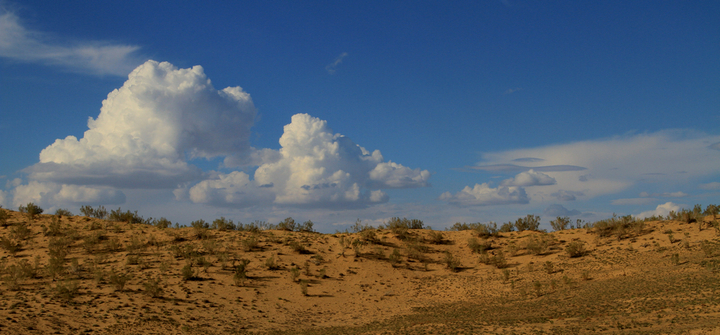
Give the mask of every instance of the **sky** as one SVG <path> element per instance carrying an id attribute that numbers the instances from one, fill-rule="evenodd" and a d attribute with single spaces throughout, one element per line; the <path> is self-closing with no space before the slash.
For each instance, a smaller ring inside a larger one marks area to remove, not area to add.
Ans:
<path id="1" fill-rule="evenodd" d="M 243 223 L 259 220 L 276 223 L 289 216 L 298 221 L 312 220 L 321 233 L 344 229 L 357 220 L 376 226 L 394 217 L 416 218 L 439 230 L 458 222 L 508 222 L 528 214 L 539 215 L 544 229 L 557 215 L 592 222 L 617 214 L 643 217 L 720 201 L 720 5 L 717 1 L 371 1 L 349 2 L 311 1 L 224 1 L 201 3 L 186 1 L 59 1 L 4 1 L 0 1 L 0 205 L 13 209 L 32 201 L 51 213 L 60 207 L 78 213 L 81 205 L 137 210 L 143 217 L 165 217 L 184 226 L 197 219 L 211 221 L 222 216 Z"/>

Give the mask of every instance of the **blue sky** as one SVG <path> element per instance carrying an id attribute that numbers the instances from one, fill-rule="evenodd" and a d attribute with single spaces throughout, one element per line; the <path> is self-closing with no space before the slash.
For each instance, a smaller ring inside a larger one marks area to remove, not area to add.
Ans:
<path id="1" fill-rule="evenodd" d="M 201 218 L 209 221 L 220 216 L 246 222 L 257 219 L 275 222 L 290 216 L 302 221 L 312 219 L 321 231 L 333 231 L 360 219 L 374 226 L 393 216 L 418 218 L 437 229 L 459 222 L 504 222 L 528 214 L 541 215 L 544 226 L 558 214 L 591 221 L 617 214 L 647 215 L 720 200 L 720 21 L 720 6 L 717 2 L 619 1 L 550 2 L 507 0 L 455 2 L 219 2 L 207 5 L 188 2 L 1 2 L 0 34 L 0 204 L 9 209 L 32 200 L 47 209 L 66 208 L 76 211 L 83 204 L 138 210 L 142 216 L 165 217 L 182 224 Z"/>

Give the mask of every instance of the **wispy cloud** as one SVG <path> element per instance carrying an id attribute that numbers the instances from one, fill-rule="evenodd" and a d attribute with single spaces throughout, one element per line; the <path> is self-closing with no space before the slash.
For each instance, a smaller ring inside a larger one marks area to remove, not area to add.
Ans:
<path id="1" fill-rule="evenodd" d="M 139 46 L 114 44 L 106 41 L 94 41 L 76 42 L 69 45 L 55 41 L 45 33 L 29 30 L 22 25 L 18 16 L 11 12 L 0 10 L 0 56 L 20 62 L 30 62 L 63 67 L 72 71 L 101 75 L 114 75 L 125 76 L 143 61 L 135 54 L 140 48 Z"/>
<path id="2" fill-rule="evenodd" d="M 333 75 L 336 73 L 336 69 L 338 65 L 342 63 L 343 59 L 349 54 L 347 52 L 343 52 L 339 57 L 337 57 L 333 63 L 329 64 L 325 67 L 326 71 L 330 74 Z"/>
<path id="3" fill-rule="evenodd" d="M 507 89 L 504 93 L 505 95 L 510 94 L 523 90 L 522 88 L 509 88 L 511 89 Z"/>

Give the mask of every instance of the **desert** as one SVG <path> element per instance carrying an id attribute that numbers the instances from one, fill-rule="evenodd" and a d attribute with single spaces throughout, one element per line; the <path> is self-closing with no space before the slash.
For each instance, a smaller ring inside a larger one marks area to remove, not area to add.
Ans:
<path id="1" fill-rule="evenodd" d="M 360 220 L 346 231 L 327 234 L 314 232 L 312 222 L 296 223 L 291 217 L 275 225 L 258 221 L 244 225 L 220 217 L 211 223 L 197 219 L 190 227 L 174 226 L 166 219 L 144 219 L 135 212 L 83 206 L 84 216 L 61 210 L 55 215 L 37 214 L 43 210 L 31 203 L 17 211 L 1 209 L 2 283 L 0 290 L 0 331 L 5 334 L 454 334 L 684 333 L 709 334 L 720 332 L 717 271 L 720 267 L 719 230 L 716 205 L 640 220 L 627 216 L 591 223 L 571 223 L 565 217 L 552 220 L 552 233 L 539 229 L 539 218 L 532 215 L 498 226 L 493 223 L 457 224 L 444 232 L 430 229 L 419 220 L 394 218 L 381 227 L 365 226 Z"/>

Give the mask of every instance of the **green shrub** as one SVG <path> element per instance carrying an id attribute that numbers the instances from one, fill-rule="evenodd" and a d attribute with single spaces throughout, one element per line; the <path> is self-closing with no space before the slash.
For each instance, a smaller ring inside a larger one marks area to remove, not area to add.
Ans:
<path id="1" fill-rule="evenodd" d="M 585 243 L 585 242 L 578 240 L 574 240 L 576 241 L 572 241 L 567 244 L 565 250 L 569 257 L 581 257 L 586 254 Z"/>
<path id="2" fill-rule="evenodd" d="M 0 209 L 0 226 L 6 227 L 8 225 L 7 221 L 9 218 L 10 217 L 8 213 L 4 209 Z"/>
<path id="3" fill-rule="evenodd" d="M 539 234 L 537 235 L 532 235 L 527 237 L 525 241 L 524 248 L 529 252 L 535 255 L 540 255 L 545 254 L 550 246 L 554 242 L 552 236 L 548 234 Z"/>
<path id="4" fill-rule="evenodd" d="M 132 224 L 139 223 L 143 223 L 144 221 L 142 217 L 138 215 L 137 211 L 134 212 L 128 211 L 123 212 L 120 207 L 116 210 L 111 210 L 111 211 L 108 217 L 108 221 L 119 222 L 124 222 Z"/>
<path id="5" fill-rule="evenodd" d="M 314 223 L 310 220 L 308 220 L 304 222 L 297 227 L 298 231 L 303 232 L 315 232 L 314 227 Z"/>
<path id="6" fill-rule="evenodd" d="M 531 230 L 532 231 L 537 231 L 539 227 L 540 221 L 540 217 L 535 215 L 528 214 L 525 218 L 520 218 L 514 223 L 515 228 L 519 231 Z"/>
<path id="7" fill-rule="evenodd" d="M 34 219 L 36 215 L 38 215 L 42 214 L 44 210 L 38 206 L 31 202 L 24 206 L 19 206 L 19 210 L 21 213 L 25 213 L 27 214 L 29 219 L 33 220 Z"/>
<path id="8" fill-rule="evenodd" d="M 193 268 L 191 262 L 188 262 L 181 270 L 181 276 L 183 281 L 193 280 L 194 279 L 198 278 L 197 273 Z"/>
<path id="9" fill-rule="evenodd" d="M 401 262 L 401 255 L 398 249 L 394 247 L 393 251 L 388 258 L 389 261 L 393 267 L 394 267 L 400 264 Z"/>
<path id="10" fill-rule="evenodd" d="M 60 208 L 56 210 L 55 215 L 59 217 L 65 216 L 68 217 L 73 216 L 73 215 L 69 210 Z"/>
<path id="11" fill-rule="evenodd" d="M 297 241 L 293 241 L 289 244 L 293 251 L 298 253 L 303 254 L 309 253 L 309 252 L 303 244 Z"/>
<path id="12" fill-rule="evenodd" d="M 191 225 L 195 234 L 196 238 L 201 239 L 205 239 L 209 237 L 209 235 L 207 231 L 209 228 L 209 224 L 205 222 L 205 221 L 201 219 L 202 220 L 191 221 Z"/>
<path id="13" fill-rule="evenodd" d="M 460 270 L 460 260 L 451 253 L 449 251 L 445 251 L 444 262 L 449 270 L 456 272 Z"/>
<path id="14" fill-rule="evenodd" d="M 227 220 L 226 218 L 222 217 L 221 218 L 214 220 L 211 227 L 214 229 L 221 231 L 229 231 L 236 230 L 237 227 L 232 220 Z"/>
<path id="15" fill-rule="evenodd" d="M 291 217 L 285 218 L 282 222 L 278 223 L 277 228 L 278 230 L 293 231 L 294 231 L 296 227 L 296 223 L 294 219 Z"/>
<path id="16" fill-rule="evenodd" d="M 244 283 L 247 279 L 247 267 L 250 262 L 250 260 L 246 259 L 241 259 L 238 265 L 236 265 L 233 278 L 236 285 L 239 286 L 243 286 Z"/>
<path id="17" fill-rule="evenodd" d="M 116 270 L 112 269 L 108 277 L 109 283 L 114 286 L 115 290 L 118 291 L 123 291 L 125 286 L 127 283 L 132 277 L 130 274 L 126 273 L 119 273 L 114 271 Z"/>
<path id="18" fill-rule="evenodd" d="M 438 231 L 430 230 L 428 233 L 428 239 L 429 243 L 436 244 L 444 244 L 448 242 L 445 238 L 445 237 L 442 232 Z"/>
<path id="19" fill-rule="evenodd" d="M 554 220 L 550 221 L 550 223 L 554 231 L 559 231 L 567 229 L 570 224 L 570 220 L 568 216 L 564 217 L 558 217 Z"/>
<path id="20" fill-rule="evenodd" d="M 275 260 L 275 255 L 272 256 L 266 259 L 265 264 L 268 270 L 275 270 L 279 269 L 279 267 Z"/>
<path id="21" fill-rule="evenodd" d="M 294 266 L 290 271 L 291 275 L 291 279 L 294 283 L 298 279 L 300 275 L 300 271 L 298 267 Z"/>
<path id="22" fill-rule="evenodd" d="M 99 205 L 97 209 L 94 209 L 90 206 L 89 206 L 83 205 L 85 206 L 81 206 L 80 211 L 84 216 L 88 217 L 92 217 L 100 219 L 104 219 L 106 218 L 108 213 L 104 206 L 100 206 Z"/>
<path id="23" fill-rule="evenodd" d="M 160 277 L 156 277 L 155 279 L 151 279 L 144 283 L 143 284 L 144 289 L 144 293 L 152 298 L 162 298 L 164 291 L 162 287 L 162 281 Z"/>
<path id="24" fill-rule="evenodd" d="M 483 240 L 481 243 L 477 238 L 473 237 L 469 239 L 468 240 L 467 245 L 473 253 L 483 253 L 487 250 L 492 249 L 492 241 L 490 240 Z"/>
<path id="25" fill-rule="evenodd" d="M 171 221 L 163 217 L 160 217 L 162 218 L 153 221 L 153 225 L 158 228 L 161 229 L 165 229 L 171 227 L 172 223 Z"/>
<path id="26" fill-rule="evenodd" d="M 242 241 L 242 247 L 244 251 L 249 252 L 258 247 L 259 243 L 257 239 L 254 235 L 251 235 Z"/>
<path id="27" fill-rule="evenodd" d="M 55 298 L 64 302 L 67 303 L 71 302 L 79 293 L 79 288 L 77 282 L 73 281 L 66 281 L 62 282 L 58 282 L 53 289 L 54 295 Z"/>
<path id="28" fill-rule="evenodd" d="M 63 235 L 63 233 L 60 222 L 58 216 L 54 216 L 51 221 L 49 225 L 46 227 L 43 226 L 42 230 L 44 230 L 42 232 L 44 236 L 58 236 Z"/>
<path id="29" fill-rule="evenodd" d="M 21 246 L 20 243 L 13 240 L 5 236 L 1 237 L 0 238 L 0 247 L 5 250 L 9 253 L 14 256 L 17 252 L 21 250 Z"/>
<path id="30" fill-rule="evenodd" d="M 27 239 L 32 235 L 32 231 L 29 229 L 27 224 L 23 223 L 16 223 L 11 230 L 11 236 L 14 238 L 18 240 L 23 241 Z"/>
<path id="31" fill-rule="evenodd" d="M 502 224 L 499 230 L 499 232 L 508 233 L 514 231 L 515 229 L 514 223 L 510 222 Z"/>

